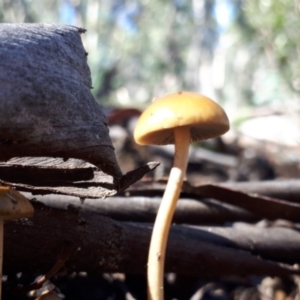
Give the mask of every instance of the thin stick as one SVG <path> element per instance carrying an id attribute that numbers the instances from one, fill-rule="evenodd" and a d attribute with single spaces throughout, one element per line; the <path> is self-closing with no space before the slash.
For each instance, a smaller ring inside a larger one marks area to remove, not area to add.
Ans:
<path id="1" fill-rule="evenodd" d="M 162 300 L 164 295 L 163 286 L 164 267 L 166 247 L 167 241 L 172 219 L 179 196 L 187 165 L 190 136 L 189 127 L 179 127 L 174 131 L 175 141 L 175 154 L 173 167 L 171 170 L 169 178 L 164 195 L 161 202 L 152 233 L 148 259 L 148 300 Z"/>

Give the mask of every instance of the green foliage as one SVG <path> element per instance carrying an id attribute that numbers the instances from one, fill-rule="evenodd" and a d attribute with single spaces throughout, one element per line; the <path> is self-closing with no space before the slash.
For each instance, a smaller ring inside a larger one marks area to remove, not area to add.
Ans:
<path id="1" fill-rule="evenodd" d="M 204 92 L 209 91 L 225 104 L 237 108 L 276 102 L 281 104 L 288 99 L 298 98 L 300 87 L 300 47 L 298 28 L 300 28 L 300 4 L 294 0 L 214 0 L 198 1 L 176 0 L 113 0 L 109 1 L 89 0 L 1 0 L 0 5 L 0 22 L 45 22 L 68 23 L 88 29 L 82 36 L 93 78 L 93 93 L 99 102 L 127 106 L 142 106 L 156 96 L 175 91 L 185 89 Z M 214 14 L 215 4 L 223 1 L 234 10 L 235 16 L 230 27 L 221 30 Z"/>
<path id="2" fill-rule="evenodd" d="M 259 105 L 269 103 L 275 103 L 284 104 L 288 103 L 289 99 L 294 99 L 299 97 L 300 85 L 300 60 L 299 56 L 300 44 L 298 30 L 300 23 L 300 5 L 297 1 L 291 0 L 278 0 L 274 1 L 270 0 L 244 0 L 241 5 L 241 9 L 237 11 L 236 19 L 231 28 L 230 34 L 235 37 L 233 47 L 228 50 L 227 55 L 232 62 L 227 64 L 229 71 L 234 73 L 231 79 L 236 83 L 234 88 L 235 94 L 241 99 L 239 103 L 245 103 L 249 105 Z M 244 55 L 244 58 L 240 60 L 237 67 L 236 61 Z M 225 89 L 226 92 L 231 89 Z"/>
<path id="3" fill-rule="evenodd" d="M 279 69 L 291 89 L 297 92 L 300 92 L 300 59 L 299 55 L 300 45 L 299 37 L 300 15 L 300 4 L 296 1 L 292 0 L 268 1 L 259 1 L 247 1 L 246 10 L 249 22 L 256 30 L 260 38 L 260 41 L 266 53 L 269 53 Z"/>
<path id="4" fill-rule="evenodd" d="M 113 97 L 119 98 L 120 103 L 127 105 L 134 102 L 135 104 L 142 103 L 149 100 L 158 93 L 163 93 L 172 89 L 177 90 L 184 87 L 184 83 L 182 80 L 185 69 L 185 58 L 191 36 L 185 34 L 188 27 L 192 30 L 193 25 L 188 6 L 177 7 L 169 1 L 139 1 L 132 3 L 121 5 L 119 8 L 120 12 L 115 12 L 114 18 L 107 29 L 107 24 L 106 18 L 99 17 L 99 23 L 96 28 L 99 33 L 99 45 L 98 50 L 104 47 L 104 51 L 100 53 L 100 57 L 97 72 L 108 72 L 116 67 L 116 71 L 111 83 L 112 90 L 117 92 L 111 94 L 110 103 Z M 126 28 L 120 21 L 122 12 L 130 10 L 130 4 L 135 13 L 130 21 L 132 28 Z M 117 91 L 127 90 L 128 100 L 121 98 L 126 96 Z M 103 96 L 100 89 L 98 91 L 97 96 Z M 113 11 L 110 6 L 106 11 Z M 100 11 L 105 10 L 101 7 Z"/>
<path id="5" fill-rule="evenodd" d="M 190 79 L 198 73 L 199 53 L 205 46 L 201 45 L 202 31 L 206 21 L 213 27 L 212 18 L 200 20 L 195 15 L 192 2 L 183 0 L 170 1 L 152 0 L 138 0 L 134 1 L 124 0 L 101 1 L 97 0 L 48 0 L 44 1 L 34 0 L 6 0 L 2 10 L 6 12 L 1 18 L 5 22 L 63 22 L 62 9 L 74 10 L 73 24 L 88 30 L 83 36 L 83 42 L 89 54 L 88 59 L 93 78 L 93 94 L 103 103 L 116 103 L 122 105 L 142 105 L 154 97 L 165 93 L 188 88 L 195 88 Z M 210 0 L 212 7 L 215 0 Z M 191 59 L 193 52 L 195 56 Z"/>

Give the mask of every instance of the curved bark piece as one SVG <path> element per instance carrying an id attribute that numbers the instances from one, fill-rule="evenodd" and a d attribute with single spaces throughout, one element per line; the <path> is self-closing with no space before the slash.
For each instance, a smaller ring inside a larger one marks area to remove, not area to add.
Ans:
<path id="1" fill-rule="evenodd" d="M 62 159 L 39 158 L 32 158 L 28 161 L 32 164 L 18 165 L 10 165 L 6 164 L 6 172 L 3 172 L 4 168 L 0 166 L 0 184 L 16 187 L 22 191 L 29 191 L 35 194 L 62 194 L 76 196 L 82 199 L 89 198 L 106 198 L 126 189 L 132 184 L 140 179 L 146 174 L 156 168 L 160 164 L 157 162 L 150 162 L 126 173 L 116 182 L 114 177 L 106 174 L 96 168 L 92 165 L 84 162 L 72 159 L 62 163 Z M 31 162 L 35 162 L 34 166 Z M 23 175 L 25 178 L 20 177 Z"/>

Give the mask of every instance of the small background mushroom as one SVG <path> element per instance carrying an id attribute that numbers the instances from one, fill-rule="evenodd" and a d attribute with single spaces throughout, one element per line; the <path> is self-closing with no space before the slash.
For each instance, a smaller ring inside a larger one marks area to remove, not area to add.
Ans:
<path id="1" fill-rule="evenodd" d="M 2 278 L 3 253 L 3 221 L 21 218 L 27 218 L 32 216 L 34 212 L 33 207 L 27 198 L 20 193 L 10 187 L 0 186 L 0 278 Z M 2 281 L 0 284 L 0 300 L 2 293 Z"/>

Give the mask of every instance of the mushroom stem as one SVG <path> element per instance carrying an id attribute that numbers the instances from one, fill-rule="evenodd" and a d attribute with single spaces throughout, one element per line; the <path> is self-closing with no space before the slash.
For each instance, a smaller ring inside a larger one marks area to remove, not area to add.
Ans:
<path id="1" fill-rule="evenodd" d="M 179 197 L 183 180 L 187 167 L 189 146 L 190 142 L 190 126 L 185 126 L 174 129 L 175 151 L 175 155 L 173 165 L 169 177 L 165 192 L 162 199 L 154 225 L 150 245 L 148 260 L 148 269 L 147 273 L 148 283 L 148 300 L 162 300 L 164 297 L 163 283 L 164 273 L 164 267 L 166 248 L 168 236 L 177 201 Z"/>
<path id="2" fill-rule="evenodd" d="M 4 219 L 0 218 L 0 299 L 2 299 L 2 285 L 3 269 L 3 244 L 4 240 L 3 236 L 4 228 L 3 220 Z"/>

